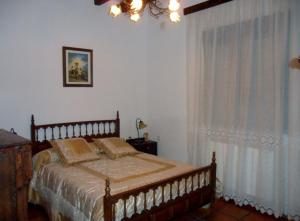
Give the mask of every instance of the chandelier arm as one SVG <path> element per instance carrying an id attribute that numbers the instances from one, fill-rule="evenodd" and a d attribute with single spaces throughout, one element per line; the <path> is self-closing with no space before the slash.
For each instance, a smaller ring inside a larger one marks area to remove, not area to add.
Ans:
<path id="1" fill-rule="evenodd" d="M 155 0 L 152 0 L 148 1 L 148 2 L 150 14 L 151 16 L 156 17 L 157 17 L 162 14 L 168 11 L 168 10 L 169 9 L 158 6 L 161 5 L 160 1 Z"/>
<path id="2" fill-rule="evenodd" d="M 158 10 L 162 11 L 166 11 L 169 9 L 167 8 L 162 7 L 159 5 L 162 5 L 160 1 L 158 0 L 151 0 L 153 1 L 149 1 L 149 5 L 155 6 L 154 7 Z"/>

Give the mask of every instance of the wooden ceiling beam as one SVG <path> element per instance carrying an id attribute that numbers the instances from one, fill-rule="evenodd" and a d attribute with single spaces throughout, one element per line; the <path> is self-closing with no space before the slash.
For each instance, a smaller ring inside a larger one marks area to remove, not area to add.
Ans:
<path id="1" fill-rule="evenodd" d="M 193 13 L 210 8 L 218 5 L 223 4 L 234 0 L 208 0 L 208 1 L 197 4 L 186 8 L 184 8 L 184 15 L 187 15 Z"/>
<path id="2" fill-rule="evenodd" d="M 111 0 L 94 0 L 94 4 L 97 5 L 101 5 Z"/>

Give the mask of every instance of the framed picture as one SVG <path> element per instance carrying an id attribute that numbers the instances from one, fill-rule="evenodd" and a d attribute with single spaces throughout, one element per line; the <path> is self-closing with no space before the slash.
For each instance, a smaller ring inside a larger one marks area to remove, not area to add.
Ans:
<path id="1" fill-rule="evenodd" d="M 66 47 L 64 46 L 62 51 L 63 55 L 63 86 L 66 87 L 92 87 L 93 85 L 93 51 L 90 49 L 86 49 L 70 47 Z"/>

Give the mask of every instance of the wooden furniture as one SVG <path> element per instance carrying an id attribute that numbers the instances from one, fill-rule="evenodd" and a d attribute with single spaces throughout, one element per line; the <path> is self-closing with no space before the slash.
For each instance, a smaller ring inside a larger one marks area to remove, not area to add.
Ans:
<path id="1" fill-rule="evenodd" d="M 195 5 L 184 8 L 183 12 L 185 16 L 186 15 L 197 12 L 203 10 L 223 4 L 234 0 L 207 0 L 209 1 L 202 2 Z"/>
<path id="2" fill-rule="evenodd" d="M 101 5 L 111 0 L 94 0 L 94 4 L 97 5 Z"/>
<path id="3" fill-rule="evenodd" d="M 26 139 L 4 130 L 0 129 L 0 198 L 0 221 L 23 221 L 27 220 L 27 212 L 28 184 L 30 179 L 32 175 L 31 156 L 31 152 L 30 141 Z"/>
<path id="4" fill-rule="evenodd" d="M 215 198 L 216 172 L 216 167 L 215 154 L 213 153 L 212 161 L 210 165 L 176 176 L 123 192 L 111 196 L 110 187 L 110 180 L 106 179 L 104 202 L 104 221 L 115 221 L 115 205 L 119 200 L 123 200 L 124 204 L 124 216 L 123 221 L 166 221 L 178 216 L 191 210 L 196 209 L 208 203 L 214 202 Z M 83 137 L 88 141 L 95 137 L 99 138 L 104 137 L 119 137 L 120 133 L 120 123 L 119 114 L 117 111 L 117 118 L 112 120 L 81 121 L 75 122 L 61 123 L 40 125 L 36 125 L 32 115 L 31 126 L 31 134 L 33 153 L 36 153 L 51 146 L 48 140 L 55 139 L 62 139 L 72 137 Z M 154 206 L 149 209 L 144 209 L 140 215 L 137 211 L 137 198 L 140 194 L 144 194 L 144 208 L 146 208 L 146 194 L 152 193 L 155 203 L 155 193 L 158 188 L 162 188 L 162 203 L 158 206 Z M 134 214 L 129 218 L 126 213 L 126 204 L 132 196 L 134 199 Z M 179 188 L 174 189 L 172 184 L 178 184 L 184 182 L 184 193 L 179 195 Z M 169 186 L 171 199 L 165 201 L 164 193 L 164 189 Z M 204 185 L 200 186 L 200 177 L 207 177 L 208 174 L 209 179 L 204 179 Z M 188 193 L 188 180 L 191 180 L 191 191 Z M 172 196 L 173 191 L 177 191 L 177 196 L 174 200 Z"/>
<path id="5" fill-rule="evenodd" d="M 125 141 L 134 147 L 139 151 L 155 155 L 157 155 L 157 142 L 149 140 L 145 141 L 145 139 L 143 138 L 136 138 L 132 139 L 128 139 Z"/>
<path id="6" fill-rule="evenodd" d="M 73 122 L 57 123 L 53 124 L 37 125 L 35 124 L 34 115 L 31 116 L 31 131 L 32 151 L 33 155 L 41 151 L 46 149 L 51 148 L 51 143 L 50 145 L 49 140 L 60 139 L 65 139 L 70 138 L 81 137 L 85 138 L 89 142 L 91 142 L 93 138 L 118 137 L 120 136 L 120 126 L 119 112 L 117 112 L 117 118 L 110 120 L 105 120 L 83 121 Z"/>

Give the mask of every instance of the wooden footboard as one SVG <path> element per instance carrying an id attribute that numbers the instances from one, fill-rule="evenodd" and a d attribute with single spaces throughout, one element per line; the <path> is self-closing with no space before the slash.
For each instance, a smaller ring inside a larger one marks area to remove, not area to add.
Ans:
<path id="1" fill-rule="evenodd" d="M 123 202 L 123 216 L 122 220 L 138 221 L 142 220 L 149 221 L 166 221 L 178 216 L 189 211 L 200 207 L 208 203 L 214 202 L 215 198 L 216 174 L 216 162 L 215 153 L 213 153 L 212 161 L 209 166 L 203 167 L 178 176 L 156 182 L 151 184 L 113 195 L 111 195 L 110 188 L 110 182 L 107 178 L 106 183 L 104 202 L 104 221 L 116 221 L 116 205 L 121 199 Z M 133 198 L 133 214 L 128 218 L 126 205 L 129 201 L 129 200 Z M 137 197 L 142 194 L 143 198 L 143 209 L 141 213 L 138 213 Z M 159 187 L 161 190 L 161 202 L 157 207 L 156 203 L 155 194 Z M 153 200 L 152 206 L 150 209 L 147 205 L 146 194 L 153 194 L 152 198 Z M 169 188 L 167 198 L 165 188 Z M 182 185 L 183 183 L 183 188 L 178 188 Z"/>

